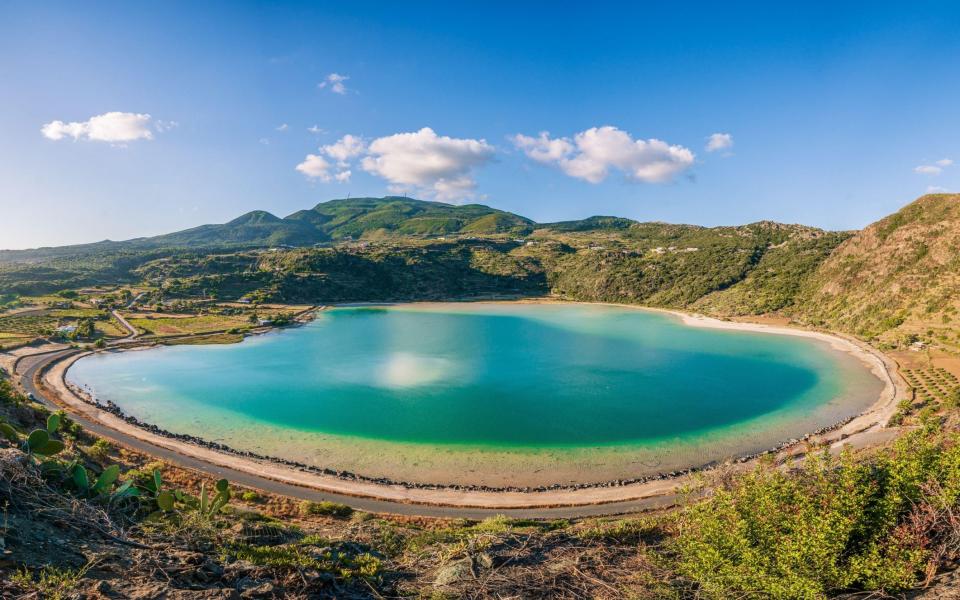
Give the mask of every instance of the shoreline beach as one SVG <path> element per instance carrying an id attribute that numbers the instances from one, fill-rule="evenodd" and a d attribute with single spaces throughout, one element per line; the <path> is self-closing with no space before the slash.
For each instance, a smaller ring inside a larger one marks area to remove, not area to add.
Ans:
<path id="1" fill-rule="evenodd" d="M 139 438 L 203 460 L 210 464 L 242 469 L 259 476 L 349 495 L 379 498 L 397 502 L 492 507 L 579 505 L 621 501 L 661 495 L 676 486 L 684 475 L 703 470 L 697 465 L 652 477 L 598 482 L 573 486 L 515 486 L 507 488 L 461 485 L 428 485 L 363 476 L 352 473 L 334 473 L 289 461 L 243 452 L 204 447 L 202 440 L 167 433 L 154 427 L 90 404 L 70 389 L 64 378 L 70 366 L 81 354 L 56 364 L 43 374 L 43 383 L 59 397 L 59 403 L 107 426 L 124 436 Z M 806 441 L 835 445 L 845 443 L 868 443 L 869 433 L 882 430 L 904 389 L 895 372 L 896 365 L 877 351 L 856 341 L 821 332 L 760 324 L 731 322 L 685 313 L 625 305 L 614 306 L 669 313 L 680 318 L 685 325 L 812 337 L 828 342 L 835 348 L 855 355 L 875 373 L 885 384 L 877 400 L 865 411 L 843 422 L 783 443 L 780 447 L 737 460 L 736 465 L 750 465 L 757 456 L 767 454 L 796 455 L 796 447 Z M 434 303 L 415 303 L 420 306 Z"/>

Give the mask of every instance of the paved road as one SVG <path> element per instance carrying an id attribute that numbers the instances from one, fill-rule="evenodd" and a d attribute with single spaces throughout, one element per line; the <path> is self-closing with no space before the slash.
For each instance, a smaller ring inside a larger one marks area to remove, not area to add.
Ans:
<path id="1" fill-rule="evenodd" d="M 223 477 L 237 484 L 295 498 L 313 501 L 328 501 L 342 503 L 367 512 L 422 516 L 480 519 L 500 514 L 515 518 L 552 519 L 621 514 L 670 506 L 676 502 L 676 496 L 671 495 L 631 501 L 575 507 L 505 509 L 464 508 L 402 503 L 331 493 L 276 481 L 241 471 L 209 464 L 119 432 L 96 422 L 71 414 L 71 418 L 93 433 L 127 447 L 159 458 L 171 464 L 218 478 Z M 18 367 L 23 387 L 39 401 L 54 409 L 62 408 L 43 396 L 34 383 L 40 369 L 79 351 L 71 349 L 53 353 L 23 358 Z"/>
<path id="2" fill-rule="evenodd" d="M 137 330 L 116 310 L 112 310 L 111 312 L 114 317 L 129 331 L 129 335 L 121 339 L 128 340 L 136 338 L 139 334 Z"/>

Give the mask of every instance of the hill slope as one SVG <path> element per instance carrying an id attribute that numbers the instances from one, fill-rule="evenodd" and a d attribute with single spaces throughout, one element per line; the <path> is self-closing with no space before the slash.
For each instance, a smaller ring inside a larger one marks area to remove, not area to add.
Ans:
<path id="1" fill-rule="evenodd" d="M 383 239 L 401 236 L 524 234 L 532 231 L 534 223 L 529 219 L 507 212 L 476 204 L 459 206 L 400 197 L 356 198 L 331 200 L 282 218 L 265 211 L 252 211 L 225 224 L 208 224 L 169 234 L 121 241 L 106 241 L 89 244 L 19 251 L 0 251 L 0 262 L 25 262 L 62 257 L 122 251 L 133 251 L 162 248 L 194 248 L 304 246 L 346 239 Z"/>
<path id="2" fill-rule="evenodd" d="M 902 344 L 918 337 L 956 347 L 960 344 L 957 322 L 960 305 L 960 194 L 935 194 L 922 197 L 897 212 L 867 227 L 840 245 L 808 279 L 798 299 L 796 315 L 806 321 L 892 344 Z"/>

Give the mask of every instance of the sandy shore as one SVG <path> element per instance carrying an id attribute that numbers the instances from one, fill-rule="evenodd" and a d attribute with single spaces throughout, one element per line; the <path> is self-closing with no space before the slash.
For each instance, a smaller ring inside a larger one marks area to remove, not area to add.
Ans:
<path id="1" fill-rule="evenodd" d="M 595 487 L 538 491 L 483 491 L 453 488 L 425 489 L 352 480 L 306 471 L 274 462 L 230 454 L 152 433 L 129 423 L 119 416 L 93 406 L 74 394 L 65 381 L 66 373 L 72 363 L 86 354 L 79 354 L 55 364 L 40 377 L 45 393 L 70 411 L 110 428 L 118 442 L 131 438 L 145 441 L 211 465 L 235 469 L 261 478 L 350 496 L 374 498 L 397 502 L 466 507 L 505 508 L 571 506 L 611 503 L 661 497 L 673 493 L 687 478 L 670 478 L 623 485 L 614 483 Z M 885 384 L 882 394 L 870 408 L 841 427 L 813 437 L 808 441 L 829 444 L 836 449 L 848 444 L 860 448 L 888 440 L 893 432 L 884 428 L 900 397 L 907 392 L 906 384 L 898 376 L 893 361 L 869 347 L 853 340 L 821 332 L 750 323 L 729 322 L 675 311 L 659 311 L 678 316 L 686 325 L 810 337 L 825 341 L 835 348 L 853 354 L 871 369 Z M 779 456 L 784 459 L 798 456 L 805 445 L 797 443 L 780 451 Z M 739 470 L 751 468 L 755 461 L 737 462 L 732 468 Z"/>

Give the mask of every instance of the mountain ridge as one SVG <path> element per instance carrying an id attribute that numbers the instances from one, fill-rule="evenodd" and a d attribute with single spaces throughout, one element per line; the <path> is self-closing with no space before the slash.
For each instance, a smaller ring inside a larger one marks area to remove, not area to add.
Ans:
<path id="1" fill-rule="evenodd" d="M 204 224 L 170 233 L 119 240 L 108 240 L 63 246 L 50 246 L 19 250 L 0 250 L 0 261 L 93 253 L 104 251 L 142 250 L 169 247 L 194 248 L 292 246 L 305 246 L 355 239 L 386 239 L 392 237 L 437 237 L 445 235 L 526 235 L 538 230 L 572 233 L 603 230 L 620 231 L 659 225 L 674 227 L 710 229 L 706 226 L 662 223 L 607 215 L 595 215 L 576 220 L 539 223 L 521 215 L 479 204 L 456 205 L 394 196 L 370 197 L 331 199 L 281 217 L 264 210 L 252 210 L 222 224 Z M 779 227 L 807 227 L 759 220 L 739 227 L 775 225 Z"/>

